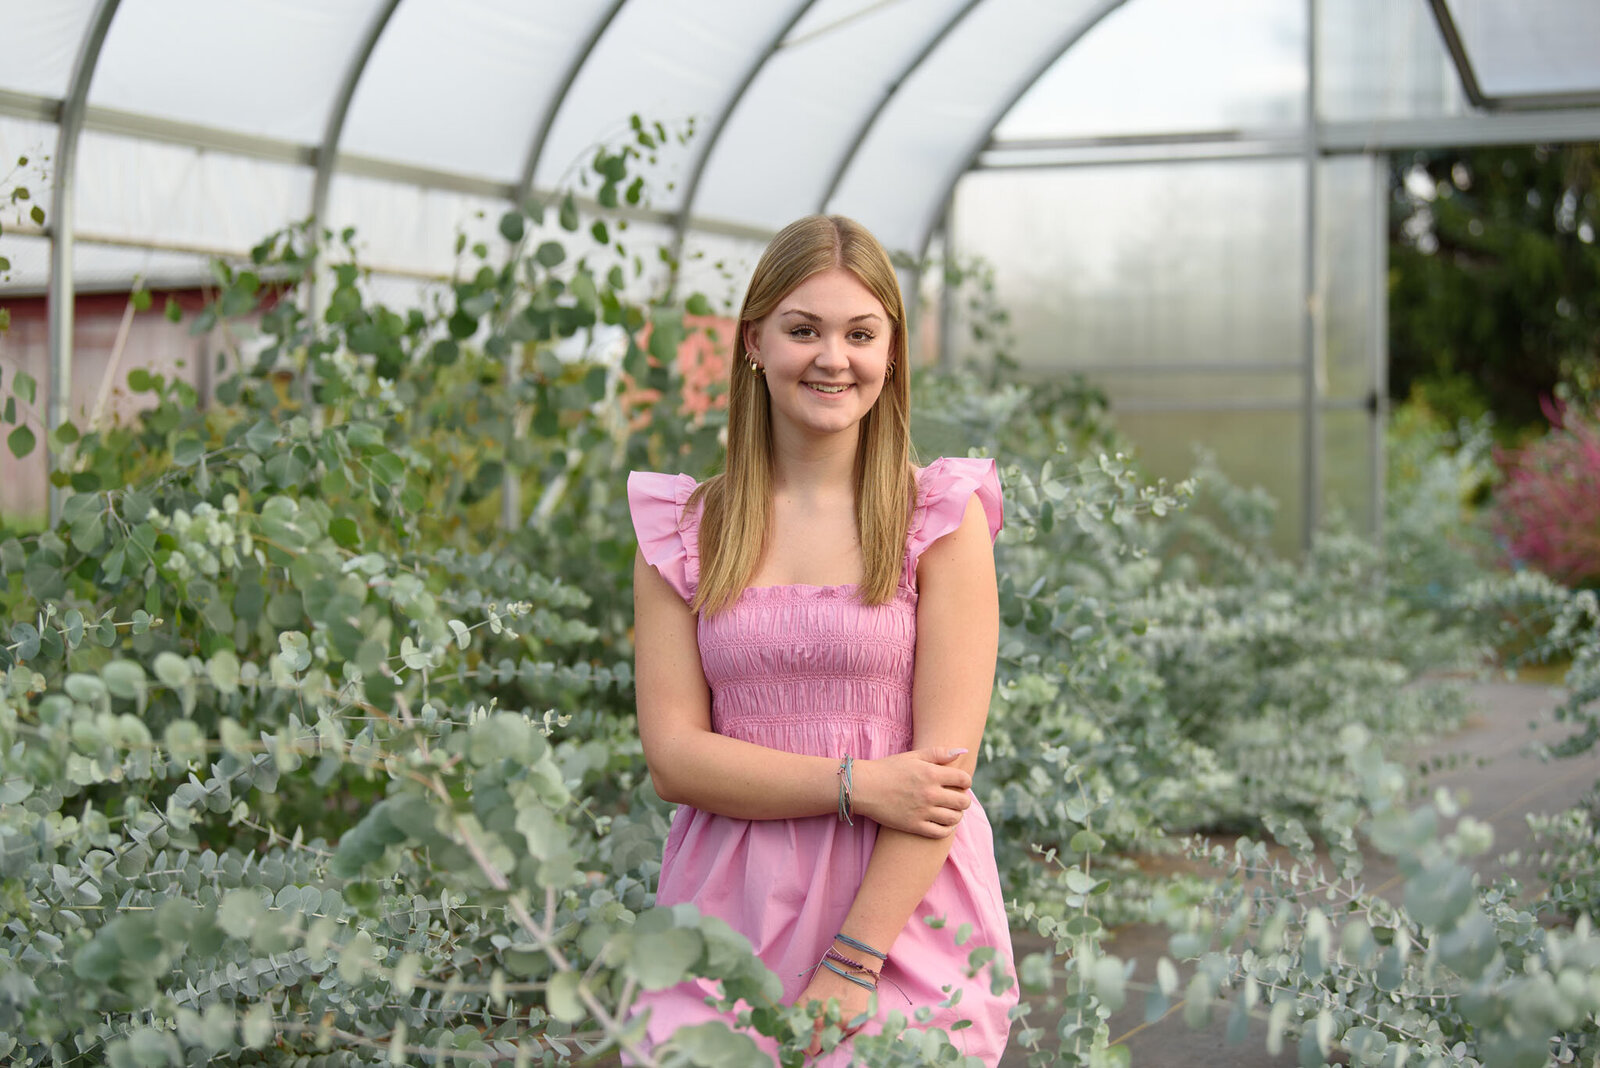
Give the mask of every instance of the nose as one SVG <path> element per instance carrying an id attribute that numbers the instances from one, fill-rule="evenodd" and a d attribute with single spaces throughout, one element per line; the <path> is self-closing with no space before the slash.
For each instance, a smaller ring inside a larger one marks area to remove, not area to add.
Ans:
<path id="1" fill-rule="evenodd" d="M 845 355 L 843 339 L 826 337 L 814 360 L 815 365 L 820 369 L 830 371 L 842 370 L 848 366 L 848 360 Z"/>

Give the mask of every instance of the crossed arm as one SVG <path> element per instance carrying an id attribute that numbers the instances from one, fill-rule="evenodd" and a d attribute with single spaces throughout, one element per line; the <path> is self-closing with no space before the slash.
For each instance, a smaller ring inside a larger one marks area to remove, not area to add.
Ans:
<path id="1" fill-rule="evenodd" d="M 913 751 L 855 765 L 854 808 L 881 825 L 872 855 L 842 932 L 888 952 L 948 857 L 952 834 L 971 798 L 967 791 L 987 716 L 998 638 L 998 608 L 992 548 L 981 504 L 974 496 L 958 529 L 931 545 L 919 560 L 916 663 L 913 680 Z M 803 756 L 723 737 L 710 730 L 709 693 L 700 665 L 693 614 L 659 574 L 638 557 L 635 568 L 637 682 L 640 732 L 653 781 L 663 799 L 743 819 L 797 818 L 834 813 L 837 803 L 837 758 Z M 866 1007 L 868 992 L 822 969 L 799 1000 L 839 998 L 848 1019 Z"/>

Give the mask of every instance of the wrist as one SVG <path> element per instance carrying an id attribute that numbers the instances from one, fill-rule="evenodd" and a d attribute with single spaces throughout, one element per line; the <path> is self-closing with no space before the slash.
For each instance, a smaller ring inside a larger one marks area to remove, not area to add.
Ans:
<path id="1" fill-rule="evenodd" d="M 875 790 L 877 760 L 861 758 L 853 759 L 851 795 L 851 806 L 855 815 L 880 822 Z"/>

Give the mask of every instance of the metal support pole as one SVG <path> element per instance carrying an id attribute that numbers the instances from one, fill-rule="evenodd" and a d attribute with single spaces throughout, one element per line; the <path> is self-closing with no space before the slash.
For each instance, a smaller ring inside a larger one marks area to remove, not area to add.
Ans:
<path id="1" fill-rule="evenodd" d="M 1043 59 L 1027 70 L 1022 78 L 1012 85 L 980 125 L 977 133 L 959 157 L 959 164 L 948 171 L 941 181 L 938 195 L 929 202 L 930 210 L 909 247 L 919 258 L 926 256 L 928 247 L 936 227 L 949 210 L 956 185 L 964 174 L 971 169 L 992 137 L 994 130 L 1018 102 L 1049 70 L 1064 55 L 1127 0 L 1101 0 L 1096 7 L 1079 18 L 1043 55 Z"/>
<path id="2" fill-rule="evenodd" d="M 1323 391 L 1323 299 L 1320 264 L 1320 176 L 1321 156 L 1317 129 L 1319 84 L 1317 55 L 1319 0 L 1307 0 L 1307 34 L 1306 41 L 1307 85 L 1304 122 L 1305 203 L 1304 207 L 1303 318 L 1303 398 L 1302 547 L 1309 549 L 1321 519 L 1322 470 L 1322 439 L 1321 398 Z"/>
<path id="3" fill-rule="evenodd" d="M 52 203 L 51 236 L 51 266 L 48 293 L 48 336 L 50 364 L 46 411 L 47 446 L 57 428 L 69 420 L 75 316 L 75 282 L 73 273 L 76 194 L 75 169 L 79 139 L 83 125 L 89 87 L 109 28 L 121 0 L 99 0 L 82 38 L 69 84 L 60 109 Z M 59 520 L 65 492 L 51 481 L 49 492 L 49 520 L 52 526 Z M 70 467 L 70 451 L 60 455 L 50 454 L 50 473 Z"/>
<path id="4" fill-rule="evenodd" d="M 781 27 L 770 38 L 754 60 L 747 65 L 736 88 L 716 114 L 705 137 L 703 149 L 696 153 L 685 180 L 682 204 L 673 231 L 669 292 L 676 293 L 681 270 L 684 246 L 693 216 L 694 205 L 704 173 L 730 119 L 765 64 L 783 45 L 784 40 L 810 9 L 816 4 L 818 0 L 799 0 Z"/>
<path id="5" fill-rule="evenodd" d="M 1384 512 L 1386 505 L 1386 436 L 1389 417 L 1388 381 L 1389 362 L 1388 355 L 1388 179 L 1386 157 L 1373 154 L 1371 161 L 1373 262 L 1371 268 L 1370 322 L 1372 333 L 1370 340 L 1372 401 L 1370 430 L 1369 483 L 1370 531 L 1374 543 L 1381 546 L 1385 535 Z"/>
<path id="6" fill-rule="evenodd" d="M 956 307 L 960 291 L 952 284 L 952 269 L 955 264 L 955 247 L 953 243 L 951 220 L 953 211 L 946 214 L 943 226 L 943 262 L 939 265 L 940 275 L 939 281 L 940 297 L 938 339 L 938 364 L 942 372 L 948 373 L 955 367 L 955 345 L 954 332 L 957 326 Z"/>
<path id="7" fill-rule="evenodd" d="M 566 69 L 541 118 L 526 155 L 521 177 L 513 197 L 516 207 L 523 208 L 534 193 L 537 169 L 554 122 L 573 85 L 592 53 L 622 7 L 626 0 L 612 0 L 608 9 L 597 19 L 584 43 L 574 56 Z"/>

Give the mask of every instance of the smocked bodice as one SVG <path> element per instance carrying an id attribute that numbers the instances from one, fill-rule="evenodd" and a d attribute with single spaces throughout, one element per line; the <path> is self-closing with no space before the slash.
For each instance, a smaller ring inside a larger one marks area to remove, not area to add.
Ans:
<path id="1" fill-rule="evenodd" d="M 728 610 L 699 620 L 698 637 L 703 670 L 712 694 L 712 727 L 720 734 L 812 755 L 837 755 L 842 732 L 869 746 L 854 751 L 860 758 L 882 756 L 905 750 L 911 741 L 911 688 L 914 663 L 916 593 L 903 585 L 890 602 L 872 607 L 859 603 L 855 585 L 826 587 L 791 585 L 747 589 Z"/>

